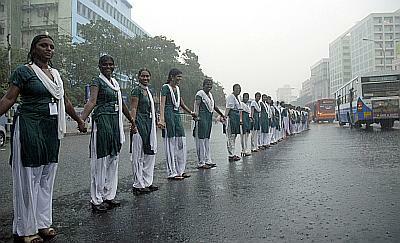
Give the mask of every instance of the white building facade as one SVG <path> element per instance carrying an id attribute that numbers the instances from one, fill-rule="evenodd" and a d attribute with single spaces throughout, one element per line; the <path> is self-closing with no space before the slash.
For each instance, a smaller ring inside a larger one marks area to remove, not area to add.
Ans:
<path id="1" fill-rule="evenodd" d="M 329 75 L 330 83 L 329 88 L 330 96 L 333 97 L 333 93 L 343 85 L 347 82 L 352 79 L 351 61 L 350 40 L 350 35 L 348 31 L 329 44 Z"/>
<path id="2" fill-rule="evenodd" d="M 330 86 L 329 88 L 330 83 L 329 74 L 329 58 L 323 58 L 312 66 L 311 67 L 311 75 L 310 79 L 311 87 L 311 93 L 312 99 L 313 101 L 324 98 L 328 98 L 332 97 L 330 91 Z"/>

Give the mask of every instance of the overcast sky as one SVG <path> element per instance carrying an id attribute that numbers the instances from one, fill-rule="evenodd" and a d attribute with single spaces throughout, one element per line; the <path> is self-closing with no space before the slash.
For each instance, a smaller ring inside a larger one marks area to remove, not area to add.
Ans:
<path id="1" fill-rule="evenodd" d="M 275 98 L 277 89 L 287 83 L 299 91 L 302 82 L 310 77 L 310 66 L 322 58 L 329 56 L 329 43 L 352 26 L 372 12 L 393 12 L 400 8 L 400 0 L 249 0 L 245 1 L 233 0 L 131 0 L 133 7 L 132 18 L 136 22 L 153 36 L 162 35 L 174 40 L 183 50 L 187 48 L 193 50 L 199 57 L 199 61 L 205 74 L 212 77 L 223 85 L 226 93 L 230 93 L 234 83 L 242 84 L 242 92 L 249 92 L 251 96 L 257 91 L 269 94 Z"/>

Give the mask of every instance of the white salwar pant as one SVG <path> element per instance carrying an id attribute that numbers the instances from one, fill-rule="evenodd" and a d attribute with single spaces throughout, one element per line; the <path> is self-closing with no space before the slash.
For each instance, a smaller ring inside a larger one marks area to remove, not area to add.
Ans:
<path id="1" fill-rule="evenodd" d="M 115 156 L 108 156 L 100 158 L 97 158 L 97 148 L 96 150 L 97 141 L 96 137 L 97 129 L 96 122 L 93 125 L 93 132 L 91 138 L 91 159 L 90 163 L 91 167 L 91 203 L 95 205 L 99 205 L 105 200 L 112 200 L 115 198 L 117 189 L 118 181 L 118 170 L 119 154 Z"/>
<path id="2" fill-rule="evenodd" d="M 14 209 L 13 232 L 19 236 L 27 236 L 37 234 L 38 230 L 51 227 L 52 223 L 52 199 L 54 182 L 57 168 L 57 163 L 51 163 L 47 165 L 43 165 L 38 167 L 23 167 L 21 159 L 20 148 L 19 118 L 18 117 L 15 126 L 13 142 L 12 172 L 13 178 L 13 205 Z"/>
<path id="3" fill-rule="evenodd" d="M 283 121 L 284 127 L 284 137 L 286 137 L 286 136 L 291 134 L 290 130 L 289 121 L 289 117 L 284 117 Z"/>
<path id="4" fill-rule="evenodd" d="M 260 145 L 259 140 L 259 136 L 260 138 L 261 134 L 260 130 L 251 130 L 251 149 L 253 150 L 257 150 Z"/>
<path id="5" fill-rule="evenodd" d="M 241 143 L 242 151 L 240 152 L 245 153 L 249 153 L 250 151 L 248 149 L 248 145 L 249 135 L 251 134 L 247 133 L 243 133 L 245 134 L 241 134 Z"/>
<path id="6" fill-rule="evenodd" d="M 235 150 L 235 146 L 236 142 L 237 134 L 232 134 L 231 131 L 229 118 L 228 117 L 226 130 L 227 140 L 227 144 L 228 156 L 230 157 L 234 157 L 232 156 L 236 155 Z"/>
<path id="7" fill-rule="evenodd" d="M 265 146 L 271 145 L 270 144 L 270 134 L 268 133 L 261 133 L 261 141 L 260 145 Z"/>
<path id="8" fill-rule="evenodd" d="M 143 188 L 148 187 L 153 184 L 153 179 L 155 160 L 155 155 L 144 154 L 143 147 L 143 141 L 138 131 L 137 133 L 132 135 L 132 152 L 131 157 L 133 176 L 133 188 Z"/>
<path id="9" fill-rule="evenodd" d="M 203 166 L 206 164 L 212 164 L 211 154 L 210 147 L 210 140 L 209 138 L 201 139 L 197 138 L 199 137 L 195 137 L 196 149 L 198 160 L 198 167 Z"/>
<path id="10" fill-rule="evenodd" d="M 185 172 L 187 152 L 186 149 L 186 137 L 174 137 L 168 138 L 166 128 L 165 131 L 165 138 L 163 138 L 164 142 L 166 158 L 167 174 L 168 178 L 171 178 L 177 176 L 181 176 Z"/>

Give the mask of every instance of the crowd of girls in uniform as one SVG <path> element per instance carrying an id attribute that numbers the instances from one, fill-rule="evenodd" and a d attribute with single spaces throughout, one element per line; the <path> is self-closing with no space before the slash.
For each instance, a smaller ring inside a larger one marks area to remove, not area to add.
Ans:
<path id="1" fill-rule="evenodd" d="M 186 137 L 181 118 L 181 109 L 193 117 L 192 135 L 194 136 L 198 160 L 197 169 L 209 169 L 216 166 L 211 157 L 210 142 L 214 110 L 218 115 L 218 120 L 223 123 L 227 137 L 228 161 L 236 161 L 257 151 L 267 148 L 288 136 L 308 129 L 307 112 L 303 109 L 293 107 L 282 102 L 274 103 L 269 96 L 256 93 L 252 102 L 247 92 L 240 99 L 241 87 L 237 83 L 233 87 L 233 93 L 226 98 L 226 107 L 224 113 L 216 106 L 211 92 L 213 84 L 212 79 L 205 79 L 202 84 L 203 88 L 195 94 L 193 110 L 186 105 L 181 95 L 179 87 L 182 77 L 182 72 L 175 68 L 170 71 L 160 93 L 159 120 L 156 111 L 154 95 L 149 88 L 152 73 L 146 68 L 139 70 L 138 75 L 139 84 L 131 90 L 130 111 L 124 102 L 118 82 L 112 76 L 114 69 L 114 58 L 108 55 L 101 56 L 98 63 L 99 75 L 91 81 L 90 98 L 84 107 L 82 114 L 78 116 L 64 91 L 63 82 L 58 72 L 51 64 L 55 46 L 52 38 L 47 35 L 38 35 L 32 41 L 27 64 L 18 67 L 11 75 L 9 88 L 0 101 L 0 115 L 4 114 L 20 98 L 12 128 L 10 163 L 12 167 L 14 220 L 13 221 L 13 233 L 17 239 L 23 242 L 39 243 L 58 235 L 52 224 L 52 196 L 61 139 L 66 131 L 65 114 L 76 120 L 79 132 L 86 132 L 85 120 L 92 114 L 92 126 L 89 144 L 90 156 L 90 201 L 93 211 L 104 212 L 120 205 L 116 199 L 119 157 L 125 138 L 123 126 L 123 115 L 130 121 L 130 147 L 133 177 L 133 193 L 138 195 L 159 190 L 153 183 L 154 166 L 157 152 L 157 127 L 161 129 L 165 153 L 167 179 L 182 180 L 191 176 L 185 172 L 187 159 Z M 240 155 L 236 154 L 235 147 L 236 139 L 239 134 L 242 147 Z"/>

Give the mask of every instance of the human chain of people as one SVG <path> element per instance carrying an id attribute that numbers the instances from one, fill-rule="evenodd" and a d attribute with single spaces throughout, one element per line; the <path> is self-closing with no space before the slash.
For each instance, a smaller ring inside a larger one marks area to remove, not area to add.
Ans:
<path id="1" fill-rule="evenodd" d="M 20 101 L 13 121 L 10 162 L 12 167 L 14 216 L 13 223 L 13 233 L 17 239 L 23 242 L 38 242 L 55 237 L 58 233 L 52 226 L 52 196 L 59 155 L 60 142 L 66 131 L 66 114 L 76 121 L 80 132 L 87 132 L 85 121 L 92 113 L 92 127 L 90 139 L 90 202 L 94 212 L 105 212 L 121 204 L 116 199 L 118 180 L 118 167 L 120 151 L 125 139 L 123 124 L 123 115 L 130 121 L 130 147 L 133 176 L 133 194 L 138 195 L 157 191 L 158 187 L 153 184 L 154 167 L 157 153 L 157 127 L 161 129 L 165 151 L 166 163 L 166 172 L 168 180 L 182 180 L 191 176 L 186 171 L 187 153 L 185 132 L 181 119 L 181 109 L 193 117 L 192 131 L 195 139 L 198 162 L 197 169 L 208 169 L 218 166 L 211 158 L 210 139 L 214 111 L 220 116 L 216 119 L 222 123 L 227 137 L 228 161 L 233 162 L 276 144 L 290 136 L 308 129 L 308 112 L 306 108 L 295 107 L 283 102 L 274 102 L 267 94 L 256 93 L 253 101 L 249 101 L 249 94 L 244 92 L 241 99 L 241 87 L 238 83 L 233 86 L 233 91 L 226 99 L 226 108 L 223 113 L 215 104 L 212 94 L 213 80 L 206 78 L 203 82 L 203 88 L 196 93 L 193 110 L 188 107 L 182 98 L 179 87 L 184 74 L 176 68 L 171 69 L 160 93 L 160 112 L 158 120 L 153 95 L 149 89 L 151 71 L 143 67 L 138 73 L 139 84 L 131 90 L 130 111 L 123 101 L 119 84 L 113 77 L 114 65 L 114 58 L 108 55 L 101 56 L 98 63 L 100 74 L 91 82 L 90 91 L 91 95 L 79 117 L 64 91 L 63 82 L 57 70 L 51 66 L 55 45 L 51 36 L 38 34 L 32 41 L 28 57 L 29 62 L 18 67 L 11 75 L 9 89 L 0 101 L 0 116 L 8 111 L 16 102 L 19 96 Z M 242 146 L 240 156 L 235 149 L 235 144 L 239 134 Z"/>

